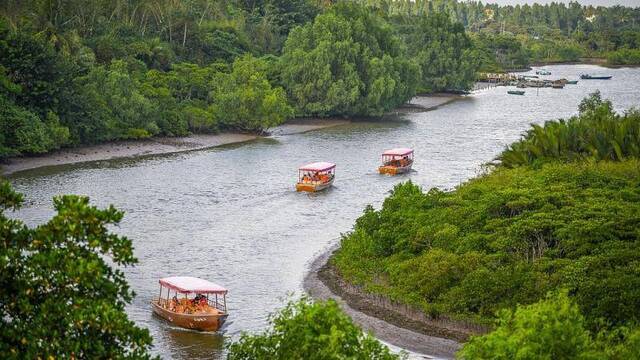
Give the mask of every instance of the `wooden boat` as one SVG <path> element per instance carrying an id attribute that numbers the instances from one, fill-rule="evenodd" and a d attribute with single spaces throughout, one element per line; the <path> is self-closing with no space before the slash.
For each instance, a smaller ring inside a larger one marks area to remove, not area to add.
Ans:
<path id="1" fill-rule="evenodd" d="M 160 279 L 160 296 L 152 301 L 153 312 L 173 324 L 183 328 L 201 331 L 216 331 L 221 328 L 228 316 L 226 305 L 226 299 L 227 289 L 206 280 L 193 277 L 178 276 Z"/>
<path id="2" fill-rule="evenodd" d="M 296 191 L 317 192 L 329 188 L 333 183 L 335 176 L 335 164 L 328 162 L 317 162 L 315 163 L 308 164 L 299 168 L 298 181 L 296 185 Z"/>
<path id="3" fill-rule="evenodd" d="M 551 87 L 555 89 L 563 89 L 565 85 L 564 83 L 559 81 L 556 81 L 552 83 Z"/>
<path id="4" fill-rule="evenodd" d="M 588 80 L 608 80 L 612 78 L 612 76 L 608 75 L 597 75 L 581 74 L 580 77 L 581 79 Z"/>
<path id="5" fill-rule="evenodd" d="M 511 90 L 507 91 L 508 94 L 513 95 L 524 95 L 525 93 L 525 91 L 521 90 Z"/>
<path id="6" fill-rule="evenodd" d="M 394 175 L 410 172 L 413 162 L 413 157 L 414 153 L 413 149 L 407 148 L 395 148 L 383 152 L 382 157 L 382 166 L 379 167 L 379 173 L 382 174 Z"/>

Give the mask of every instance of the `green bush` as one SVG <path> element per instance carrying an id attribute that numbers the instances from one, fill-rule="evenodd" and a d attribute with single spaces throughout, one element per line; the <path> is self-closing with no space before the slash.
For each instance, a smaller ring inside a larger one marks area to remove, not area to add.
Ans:
<path id="1" fill-rule="evenodd" d="M 607 62 L 611 65 L 640 65 L 640 49 L 620 49 L 620 50 L 609 52 L 607 55 Z"/>
<path id="2" fill-rule="evenodd" d="M 566 294 L 562 292 L 554 296 L 550 296 L 534 305 L 519 307 L 514 311 L 506 310 L 500 312 L 496 330 L 486 335 L 472 338 L 457 355 L 461 359 L 502 359 L 506 360 L 517 359 L 523 360 L 528 359 L 595 359 L 593 352 L 593 342 L 585 326 L 584 317 L 580 314 L 580 310 L 569 298 Z"/>
<path id="3" fill-rule="evenodd" d="M 340 310 L 336 302 L 332 300 L 325 302 L 312 302 L 306 299 L 302 299 L 291 303 L 271 317 L 270 326 L 263 334 L 252 335 L 244 333 L 237 342 L 230 345 L 228 360 L 307 359 L 360 359 L 364 360 L 377 359 L 401 359 L 398 355 L 391 354 L 388 348 L 353 324 L 352 320 Z"/>

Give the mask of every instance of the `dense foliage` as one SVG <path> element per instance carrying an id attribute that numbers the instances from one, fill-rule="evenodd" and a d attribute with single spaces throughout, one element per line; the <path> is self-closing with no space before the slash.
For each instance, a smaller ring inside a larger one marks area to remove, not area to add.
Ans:
<path id="1" fill-rule="evenodd" d="M 396 17 L 391 20 L 399 30 L 405 40 L 410 57 L 419 65 L 421 73 L 420 81 L 418 83 L 418 92 L 425 93 L 452 90 L 468 90 L 472 88 L 479 62 L 478 55 L 473 49 L 472 41 L 467 35 L 462 24 L 452 22 L 445 13 L 435 13 L 428 16 L 416 17 Z"/>
<path id="2" fill-rule="evenodd" d="M 377 116 L 401 104 L 414 95 L 416 91 L 465 90 L 470 88 L 477 68 L 472 51 L 472 44 L 461 25 L 440 14 L 392 20 L 374 9 L 350 1 L 330 2 L 311 0 L 282 1 L 278 0 L 251 1 L 229 0 L 154 1 L 126 0 L 107 2 L 73 0 L 64 2 L 8 1 L 0 3 L 0 100 L 3 106 L 0 127 L 0 158 L 16 155 L 42 153 L 62 147 L 124 139 L 138 139 L 156 136 L 183 136 L 193 132 L 244 131 L 261 133 L 295 115 L 332 116 Z"/>
<path id="3" fill-rule="evenodd" d="M 493 359 L 497 360 L 532 359 L 640 359 L 640 329 L 633 331 L 622 329 L 615 334 L 609 334 L 608 337 L 614 336 L 618 339 L 607 339 L 607 335 L 593 337 L 585 326 L 585 321 L 579 309 L 563 291 L 532 305 L 519 307 L 514 311 L 507 309 L 500 311 L 496 329 L 487 335 L 472 338 L 457 355 L 461 359 Z"/>
<path id="4" fill-rule="evenodd" d="M 489 175 L 472 180 L 451 193 L 433 189 L 426 194 L 409 182 L 397 186 L 378 212 L 369 207 L 358 221 L 352 234 L 345 237 L 334 262 L 349 280 L 365 284 L 369 289 L 421 307 L 429 314 L 449 314 L 479 320 L 492 318 L 496 310 L 536 301 L 548 291 L 560 287 L 568 287 L 590 321 L 605 317 L 610 324 L 638 320 L 640 305 L 640 278 L 635 265 L 640 249 L 637 230 L 640 226 L 639 160 L 630 160 L 617 163 L 573 164 L 549 164 L 539 170 L 523 168 L 498 170 Z"/>
<path id="5" fill-rule="evenodd" d="M 19 221 L 8 218 L 4 211 L 18 208 L 23 202 L 22 195 L 14 192 L 6 181 L 0 184 L 0 288 L 0 357 L 5 359 L 42 358 L 149 358 L 151 339 L 147 330 L 139 328 L 126 317 L 125 306 L 135 294 L 128 287 L 123 273 L 118 267 L 136 264 L 130 240 L 109 232 L 107 228 L 118 224 L 124 214 L 111 207 L 101 210 L 89 205 L 87 197 L 63 196 L 54 199 L 56 215 L 46 223 L 34 228 L 29 228 Z"/>
<path id="6" fill-rule="evenodd" d="M 578 115 L 567 120 L 553 121 L 548 121 L 542 126 L 534 124 L 521 140 L 510 145 L 499 157 L 502 165 L 508 167 L 531 164 L 539 164 L 546 161 L 555 161 L 559 159 L 566 161 L 580 160 L 588 158 L 598 160 L 622 160 L 626 158 L 640 158 L 640 111 L 633 109 L 623 115 L 616 114 L 610 101 L 602 100 L 600 94 L 596 92 L 581 102 Z"/>
<path id="7" fill-rule="evenodd" d="M 420 75 L 417 65 L 408 59 L 400 39 L 394 33 L 390 25 L 375 13 L 354 4 L 343 3 L 333 7 L 327 12 L 316 17 L 314 22 L 293 30 L 286 42 L 281 60 L 284 65 L 282 71 L 282 80 L 298 110 L 300 115 L 379 115 L 403 103 L 415 94 L 415 79 Z"/>
<path id="8" fill-rule="evenodd" d="M 485 50 L 486 57 L 482 57 L 482 70 L 489 71 L 522 68 L 537 62 L 559 62 L 576 61 L 583 57 L 607 58 L 610 64 L 640 64 L 634 52 L 626 49 L 636 50 L 640 49 L 640 7 L 633 8 L 618 6 L 608 7 L 583 5 L 575 1 L 568 3 L 558 2 L 510 5 L 503 6 L 493 3 L 474 1 L 440 0 L 358 0 L 393 16 L 421 16 L 439 12 L 447 14 L 473 33 L 478 35 L 477 46 Z"/>
<path id="9" fill-rule="evenodd" d="M 50 43 L 21 31 L 13 32 L 0 27 L 0 52 L 4 53 L 0 61 L 0 157 L 23 154 L 41 153 L 64 146 L 122 139 L 138 139 L 158 135 L 175 136 L 186 135 L 192 132 L 215 132 L 223 130 L 258 131 L 281 124 L 292 112 L 282 88 L 272 86 L 268 79 L 268 62 L 248 54 L 237 58 L 231 64 L 215 63 L 205 66 L 189 63 L 165 63 L 157 69 L 148 69 L 148 65 L 140 59 L 126 56 L 121 59 L 112 59 L 103 64 L 96 62 L 93 51 L 87 47 L 88 62 L 83 62 L 56 51 Z M 154 63 L 162 60 L 148 60 Z"/>
<path id="10" fill-rule="evenodd" d="M 239 340 L 231 345 L 229 349 L 228 359 L 233 360 L 292 359 L 360 359 L 364 360 L 375 359 L 398 359 L 402 357 L 390 353 L 388 348 L 353 324 L 350 318 L 341 311 L 336 302 L 332 300 L 325 302 L 312 302 L 306 299 L 301 300 L 290 303 L 271 318 L 271 327 L 262 334 L 255 335 L 243 334 Z"/>
<path id="11" fill-rule="evenodd" d="M 366 289 L 418 307 L 433 316 L 446 316 L 488 324 L 500 310 L 538 302 L 550 291 L 564 288 L 579 308 L 585 327 L 592 335 L 632 327 L 640 321 L 640 276 L 637 265 L 640 249 L 640 163 L 637 150 L 640 144 L 637 132 L 640 119 L 634 110 L 623 116 L 613 113 L 609 102 L 594 94 L 581 102 L 580 115 L 568 121 L 548 122 L 544 128 L 534 126 L 521 141 L 509 147 L 501 156 L 503 163 L 487 174 L 471 180 L 452 191 L 433 189 L 426 193 L 410 182 L 397 185 L 380 210 L 367 207 L 352 231 L 342 239 L 341 247 L 332 261 L 347 280 L 363 285 Z M 614 346 L 613 336 L 604 343 Z M 516 331 L 511 326 L 503 331 Z"/>

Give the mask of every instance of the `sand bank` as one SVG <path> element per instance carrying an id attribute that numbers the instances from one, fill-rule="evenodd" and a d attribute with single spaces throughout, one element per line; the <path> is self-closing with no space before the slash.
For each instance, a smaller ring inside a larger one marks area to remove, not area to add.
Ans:
<path id="1" fill-rule="evenodd" d="M 18 172 L 38 168 L 87 162 L 165 154 L 199 150 L 257 139 L 259 135 L 246 134 L 224 133 L 222 134 L 200 134 L 183 137 L 161 137 L 142 140 L 120 141 L 111 142 L 95 145 L 64 149 L 36 156 L 17 157 L 6 159 L 1 168 L 1 175 L 8 175 Z M 331 118 L 327 119 L 314 118 L 294 119 L 269 131 L 274 136 L 291 135 L 350 123 L 352 120 L 344 118 Z M 460 98 L 456 95 L 438 94 L 427 96 L 416 96 L 410 102 L 390 113 L 391 115 L 431 110 Z"/>

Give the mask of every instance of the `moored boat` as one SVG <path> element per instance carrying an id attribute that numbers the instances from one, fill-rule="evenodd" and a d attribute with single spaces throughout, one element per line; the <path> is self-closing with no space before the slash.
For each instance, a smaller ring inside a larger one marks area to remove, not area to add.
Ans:
<path id="1" fill-rule="evenodd" d="M 541 69 L 536 71 L 536 74 L 541 75 L 551 75 L 551 72 L 547 70 L 543 69 Z"/>
<path id="2" fill-rule="evenodd" d="M 507 91 L 508 94 L 513 95 L 524 95 L 525 93 L 525 91 L 521 90 L 511 90 Z"/>
<path id="3" fill-rule="evenodd" d="M 221 286 L 199 278 L 184 276 L 177 276 L 160 279 L 160 293 L 157 299 L 152 300 L 153 312 L 173 324 L 183 328 L 201 331 L 216 331 L 221 328 L 228 316 L 226 302 L 227 289 Z"/>
<path id="4" fill-rule="evenodd" d="M 608 80 L 612 78 L 612 76 L 610 75 L 595 75 L 585 74 L 581 74 L 580 77 L 581 79 L 588 80 Z"/>
<path id="5" fill-rule="evenodd" d="M 382 164 L 379 168 L 379 173 L 382 174 L 395 175 L 409 172 L 412 168 L 414 152 L 413 149 L 407 148 L 396 148 L 394 149 L 387 150 L 382 153 Z"/>
<path id="6" fill-rule="evenodd" d="M 574 85 L 578 83 L 578 80 L 569 80 L 568 79 L 567 84 Z"/>
<path id="7" fill-rule="evenodd" d="M 296 190 L 298 191 L 315 192 L 320 191 L 332 186 L 335 176 L 335 171 L 336 165 L 329 162 L 318 162 L 314 163 L 308 164 L 299 168 L 298 181 L 296 185 Z"/>

